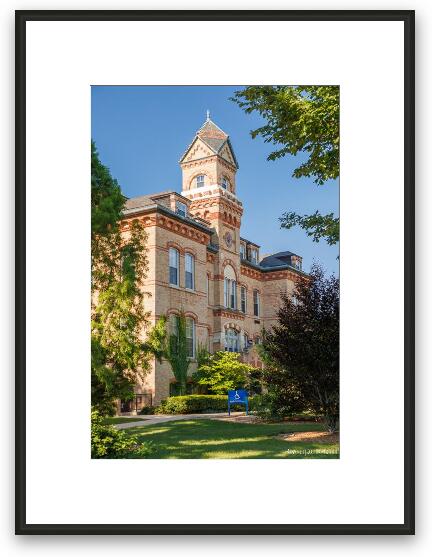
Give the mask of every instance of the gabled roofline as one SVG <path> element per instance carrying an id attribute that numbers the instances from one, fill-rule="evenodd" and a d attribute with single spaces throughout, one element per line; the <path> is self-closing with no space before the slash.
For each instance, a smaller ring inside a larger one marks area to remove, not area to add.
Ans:
<path id="1" fill-rule="evenodd" d="M 199 139 L 212 151 L 215 155 L 220 156 L 220 152 L 225 145 L 228 144 L 234 160 L 234 166 L 239 170 L 239 165 L 231 142 L 229 136 L 222 131 L 226 136 L 226 138 L 218 150 L 215 150 L 212 146 L 208 144 L 204 138 L 198 135 L 199 132 L 202 128 L 199 129 L 194 138 L 185 151 L 181 157 L 178 162 L 182 163 L 187 154 L 193 146 L 195 142 Z M 229 164 L 229 161 L 225 161 Z M 206 158 L 205 156 L 201 158 Z"/>
<path id="2" fill-rule="evenodd" d="M 198 135 L 201 130 L 210 122 L 222 133 L 226 136 L 228 136 L 225 131 L 221 129 L 214 121 L 209 118 L 202 124 L 202 125 L 198 130 L 196 133 Z"/>
<path id="3" fill-rule="evenodd" d="M 195 221 L 195 220 L 188 217 L 184 217 L 173 211 L 167 207 L 156 203 L 154 204 L 136 208 L 132 209 L 127 209 L 123 211 L 123 217 L 126 218 L 136 215 L 143 214 L 150 212 L 158 212 L 163 213 L 179 221 L 189 225 L 198 229 L 201 231 L 205 232 L 211 236 L 213 233 L 212 229 Z"/>

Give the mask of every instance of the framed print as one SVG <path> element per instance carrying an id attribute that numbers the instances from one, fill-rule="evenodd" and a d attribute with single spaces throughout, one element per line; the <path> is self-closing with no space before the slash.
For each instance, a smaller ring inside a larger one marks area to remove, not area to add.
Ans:
<path id="1" fill-rule="evenodd" d="M 414 534 L 414 11 L 17 11 L 16 24 L 16 534 Z"/>

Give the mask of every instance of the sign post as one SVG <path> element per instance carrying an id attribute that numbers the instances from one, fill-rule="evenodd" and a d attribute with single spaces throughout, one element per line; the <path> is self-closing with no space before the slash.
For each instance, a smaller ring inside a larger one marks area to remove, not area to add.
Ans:
<path id="1" fill-rule="evenodd" d="M 248 396 L 246 390 L 228 390 L 228 413 L 230 417 L 231 404 L 245 404 L 246 415 L 248 415 Z"/>

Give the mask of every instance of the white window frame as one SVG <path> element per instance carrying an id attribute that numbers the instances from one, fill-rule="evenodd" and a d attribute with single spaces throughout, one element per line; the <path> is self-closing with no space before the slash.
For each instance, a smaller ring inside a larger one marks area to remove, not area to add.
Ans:
<path id="1" fill-rule="evenodd" d="M 192 355 L 188 354 L 188 358 L 193 359 L 195 358 L 195 351 L 196 353 L 195 346 L 195 339 L 196 335 L 195 326 L 195 320 L 191 317 L 186 316 L 188 317 L 184 318 L 186 319 L 186 336 L 187 340 L 192 339 Z M 188 336 L 188 332 L 189 324 L 192 324 L 191 331 L 192 329 L 192 337 Z M 188 347 L 189 349 L 189 344 Z"/>
<path id="2" fill-rule="evenodd" d="M 236 281 L 232 280 L 230 282 L 230 296 L 229 294 L 230 309 L 237 309 L 237 285 Z"/>
<path id="3" fill-rule="evenodd" d="M 178 249 L 170 246 L 169 251 L 169 283 L 171 286 L 175 286 L 179 287 L 180 269 L 180 254 Z M 176 274 L 177 282 L 171 282 L 171 268 L 176 270 Z M 172 255 L 174 255 L 175 259 L 176 259 L 175 264 L 175 266 L 172 265 L 173 261 Z"/>
<path id="4" fill-rule="evenodd" d="M 187 206 L 186 204 L 182 202 L 177 200 L 176 203 L 176 213 L 180 215 L 181 216 L 187 217 Z M 184 214 L 184 215 L 182 214 L 183 212 Z"/>
<path id="5" fill-rule="evenodd" d="M 254 290 L 253 293 L 253 308 L 254 316 L 256 317 L 260 317 L 260 294 L 258 290 Z"/>
<path id="6" fill-rule="evenodd" d="M 226 177 L 222 177 L 221 187 L 222 186 L 225 190 L 229 190 L 229 182 L 227 178 Z"/>
<path id="7" fill-rule="evenodd" d="M 195 290 L 195 259 L 192 253 L 186 252 L 185 255 L 185 287 L 189 290 Z M 188 273 L 192 274 L 191 275 L 191 286 L 188 286 L 188 280 L 187 282 Z M 190 262 L 190 270 L 188 270 L 188 262 Z"/>
<path id="8" fill-rule="evenodd" d="M 240 258 L 245 259 L 246 259 L 246 247 L 244 243 L 240 243 Z"/>
<path id="9" fill-rule="evenodd" d="M 258 250 L 255 248 L 251 248 L 251 262 L 255 264 L 258 264 Z"/>
<path id="10" fill-rule="evenodd" d="M 204 187 L 205 183 L 205 175 L 201 174 L 197 176 L 196 177 L 196 184 L 197 188 L 202 187 Z M 202 178 L 202 180 L 199 179 Z"/>
<path id="11" fill-rule="evenodd" d="M 225 337 L 225 351 L 234 352 L 239 352 L 239 333 L 234 329 L 230 328 L 226 330 Z"/>
<path id="12" fill-rule="evenodd" d="M 246 314 L 247 310 L 247 292 L 246 287 L 242 286 L 240 288 L 240 308 L 242 312 L 242 313 Z M 243 307 L 244 304 L 244 309 Z"/>

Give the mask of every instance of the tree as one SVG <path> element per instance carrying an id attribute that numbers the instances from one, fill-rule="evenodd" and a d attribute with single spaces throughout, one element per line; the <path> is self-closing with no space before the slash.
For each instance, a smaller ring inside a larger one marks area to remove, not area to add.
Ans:
<path id="1" fill-rule="evenodd" d="M 234 93 L 232 100 L 248 113 L 256 112 L 264 118 L 266 124 L 250 132 L 253 139 L 260 135 L 267 142 L 280 147 L 269 154 L 268 160 L 276 160 L 287 155 L 297 155 L 302 152 L 308 158 L 293 171 L 294 178 L 313 177 L 317 185 L 322 185 L 328 180 L 339 178 L 339 86 L 249 86 Z M 300 215 L 290 212 L 281 217 L 281 227 L 288 228 L 298 225 L 310 232 L 316 242 L 323 237 L 330 245 L 339 240 L 339 221 L 333 214 L 321 215 L 317 212 L 314 216 Z"/>
<path id="2" fill-rule="evenodd" d="M 178 385 L 179 395 L 185 395 L 187 390 L 187 375 L 190 363 L 187 334 L 186 336 L 186 318 L 183 311 L 178 315 L 171 314 L 170 320 L 165 316 L 161 317 L 149 333 L 146 341 L 143 346 L 144 350 L 153 353 L 160 363 L 164 357 L 169 363 Z"/>
<path id="3" fill-rule="evenodd" d="M 105 414 L 112 413 L 114 409 L 114 401 L 119 398 L 127 400 L 133 398 L 135 382 L 143 378 L 149 367 L 149 355 L 142 351 L 141 335 L 148 324 L 148 314 L 144 310 L 144 293 L 143 286 L 148 266 L 146 251 L 146 233 L 140 221 L 133 221 L 127 235 L 121 233 L 119 224 L 125 199 L 116 181 L 112 178 L 108 169 L 101 164 L 94 143 L 92 143 L 92 199 L 91 256 L 92 254 L 91 365 L 92 405 Z"/>
<path id="4" fill-rule="evenodd" d="M 300 279 L 296 284 L 293 296 L 283 296 L 282 305 L 278 312 L 278 324 L 264 335 L 263 349 L 274 364 L 274 375 L 266 375 L 265 380 L 272 389 L 280 392 L 284 389 L 288 396 L 291 390 L 293 401 L 295 393 L 300 401 L 304 401 L 305 409 L 311 409 L 323 415 L 329 431 L 335 430 L 339 417 L 339 280 L 333 276 L 326 278 L 321 267 L 313 265 L 310 275 L 310 280 Z"/>
<path id="5" fill-rule="evenodd" d="M 226 351 L 220 351 L 210 355 L 207 359 L 192 376 L 195 382 L 199 385 L 206 386 L 211 393 L 216 394 L 227 394 L 227 390 L 239 389 L 248 386 L 250 379 L 255 380 L 253 373 L 257 371 L 251 366 L 240 361 L 240 354 Z"/>

